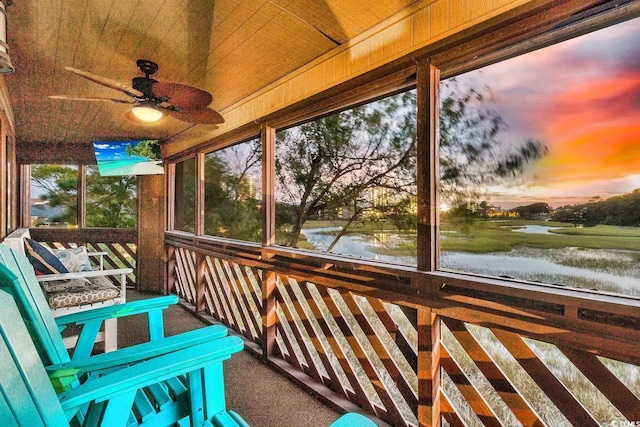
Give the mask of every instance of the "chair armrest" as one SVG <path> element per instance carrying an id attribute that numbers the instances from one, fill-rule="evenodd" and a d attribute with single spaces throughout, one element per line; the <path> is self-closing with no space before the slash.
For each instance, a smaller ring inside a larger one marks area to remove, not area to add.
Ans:
<path id="1" fill-rule="evenodd" d="M 79 312 L 61 316 L 54 319 L 57 325 L 67 325 L 72 323 L 81 324 L 97 320 L 103 320 L 128 316 L 138 314 L 143 314 L 152 310 L 165 309 L 172 305 L 178 304 L 178 297 L 174 295 L 169 295 L 136 301 Z"/>
<path id="2" fill-rule="evenodd" d="M 62 393 L 58 396 L 64 411 L 71 414 L 82 405 L 96 400 L 101 401 L 126 393 L 133 392 L 147 386 L 212 365 L 218 364 L 227 359 L 233 354 L 242 350 L 244 344 L 241 338 L 234 336 L 229 336 L 213 341 L 154 358 L 126 369 L 119 370 L 87 382 L 77 387 Z"/>
<path id="3" fill-rule="evenodd" d="M 103 251 L 98 251 L 100 252 L 88 252 L 87 255 L 90 256 L 95 257 L 99 257 L 99 270 L 103 270 L 104 264 L 104 256 L 108 255 L 108 253 Z"/>
<path id="4" fill-rule="evenodd" d="M 228 329 L 222 325 L 213 325 L 175 335 L 156 341 L 136 345 L 112 352 L 97 354 L 85 359 L 71 361 L 46 367 L 49 377 L 53 379 L 78 375 L 135 363 L 148 359 L 218 339 L 228 335 Z"/>
<path id="5" fill-rule="evenodd" d="M 63 280 L 83 278 L 97 277 L 104 276 L 114 276 L 118 275 L 129 274 L 133 272 L 133 269 L 129 268 L 121 268 L 123 269 L 100 270 L 91 271 L 73 272 L 57 274 L 51 274 L 36 276 L 38 282 L 44 282 L 58 280 Z"/>
<path id="6" fill-rule="evenodd" d="M 107 252 L 102 251 L 98 251 L 96 252 L 87 252 L 88 256 L 104 256 L 108 254 Z"/>

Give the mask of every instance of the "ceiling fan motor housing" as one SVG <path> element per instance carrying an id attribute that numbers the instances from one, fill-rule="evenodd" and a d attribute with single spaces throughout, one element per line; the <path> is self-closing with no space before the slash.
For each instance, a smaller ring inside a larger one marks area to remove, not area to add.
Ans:
<path id="1" fill-rule="evenodd" d="M 142 59 L 138 59 L 136 62 L 137 67 L 144 73 L 147 78 L 151 75 L 157 72 L 158 68 L 158 66 L 155 62 L 148 60 Z"/>
<path id="2" fill-rule="evenodd" d="M 132 80 L 132 87 L 137 90 L 143 93 L 146 99 L 154 101 L 158 101 L 152 90 L 153 84 L 157 83 L 157 80 L 147 77 L 134 77 Z"/>

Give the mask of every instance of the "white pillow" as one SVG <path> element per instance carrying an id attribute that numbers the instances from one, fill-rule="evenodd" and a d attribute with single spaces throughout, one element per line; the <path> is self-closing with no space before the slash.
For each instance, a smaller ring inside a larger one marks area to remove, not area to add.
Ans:
<path id="1" fill-rule="evenodd" d="M 88 254 L 85 246 L 81 246 L 76 248 L 62 249 L 53 249 L 52 251 L 58 259 L 68 270 L 70 272 L 93 271 L 90 263 Z"/>

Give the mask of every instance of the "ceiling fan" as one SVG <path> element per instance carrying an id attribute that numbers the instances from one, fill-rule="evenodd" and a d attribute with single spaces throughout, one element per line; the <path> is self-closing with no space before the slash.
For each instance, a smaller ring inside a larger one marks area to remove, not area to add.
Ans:
<path id="1" fill-rule="evenodd" d="M 131 101 L 127 99 L 83 96 L 51 95 L 50 98 L 56 99 L 80 101 L 106 101 L 129 104 L 133 104 L 132 110 L 124 114 L 126 118 L 137 123 L 153 123 L 164 117 L 165 113 L 172 117 L 189 123 L 213 125 L 223 123 L 224 119 L 219 113 L 208 107 L 212 100 L 212 95 L 208 92 L 198 88 L 178 83 L 162 82 L 149 77 L 158 71 L 158 65 L 150 60 L 138 59 L 136 63 L 141 72 L 146 75 L 142 77 L 134 77 L 130 87 L 114 80 L 72 67 L 65 67 L 66 70 L 91 81 L 121 92 L 132 98 Z"/>

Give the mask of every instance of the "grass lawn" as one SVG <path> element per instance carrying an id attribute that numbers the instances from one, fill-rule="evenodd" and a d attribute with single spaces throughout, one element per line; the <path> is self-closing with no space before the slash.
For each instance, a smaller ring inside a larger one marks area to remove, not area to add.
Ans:
<path id="1" fill-rule="evenodd" d="M 443 223 L 441 227 L 444 237 L 441 241 L 442 249 L 449 250 L 478 253 L 502 252 L 524 247 L 546 249 L 554 248 L 577 247 L 592 249 L 611 249 L 640 251 L 640 230 L 635 227 L 621 227 L 600 225 L 586 228 L 574 228 L 571 224 L 555 223 L 549 223 L 521 220 L 511 220 L 507 221 L 478 221 L 470 223 Z M 554 227 L 562 227 L 547 233 L 536 234 L 530 233 L 522 233 L 511 231 L 527 225 L 542 225 Z"/>

